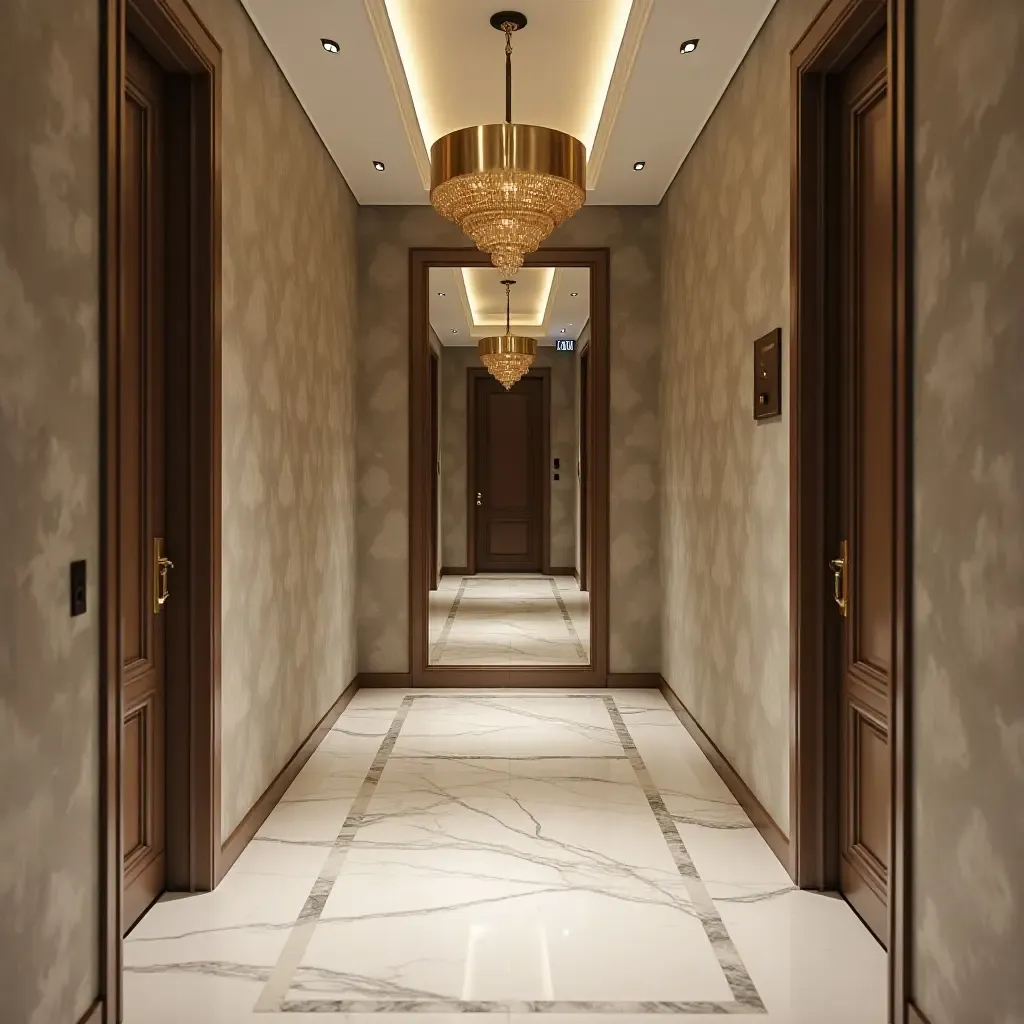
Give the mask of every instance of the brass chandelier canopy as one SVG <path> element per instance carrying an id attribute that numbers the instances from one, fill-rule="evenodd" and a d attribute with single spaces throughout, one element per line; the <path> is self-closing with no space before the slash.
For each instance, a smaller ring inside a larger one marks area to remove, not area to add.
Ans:
<path id="1" fill-rule="evenodd" d="M 526 16 L 514 11 L 501 11 L 492 16 L 489 23 L 506 34 L 506 122 L 459 129 L 437 140 L 431 148 L 431 202 L 440 214 L 458 225 L 479 249 L 490 254 L 493 265 L 510 276 L 522 266 L 525 253 L 536 251 L 554 229 L 581 209 L 586 199 L 586 149 L 582 143 L 570 135 L 545 127 L 512 123 L 511 102 L 511 35 L 526 26 Z"/>
<path id="2" fill-rule="evenodd" d="M 535 361 L 537 345 L 536 339 L 527 337 L 513 336 L 510 329 L 510 287 L 516 282 L 511 280 L 503 280 L 506 290 L 506 330 L 504 335 L 483 338 L 478 343 L 478 354 L 481 362 L 496 380 L 500 382 L 507 392 L 527 372 Z"/>

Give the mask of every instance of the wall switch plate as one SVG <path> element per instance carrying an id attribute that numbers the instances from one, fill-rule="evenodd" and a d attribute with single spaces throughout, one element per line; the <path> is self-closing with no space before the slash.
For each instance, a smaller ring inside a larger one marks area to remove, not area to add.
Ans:
<path id="1" fill-rule="evenodd" d="M 777 328 L 754 342 L 754 366 L 753 415 L 755 420 L 765 419 L 781 415 L 781 328 Z"/>
<path id="2" fill-rule="evenodd" d="M 85 613 L 87 609 L 87 577 L 85 560 L 80 560 L 70 563 L 70 615 L 74 617 Z"/>
<path id="3" fill-rule="evenodd" d="M 555 457 L 553 461 L 553 466 L 555 470 L 560 469 L 560 458 Z"/>
<path id="4" fill-rule="evenodd" d="M 554 475 L 554 480 L 556 480 L 556 481 L 560 479 L 560 477 L 559 473 L 556 472 Z"/>

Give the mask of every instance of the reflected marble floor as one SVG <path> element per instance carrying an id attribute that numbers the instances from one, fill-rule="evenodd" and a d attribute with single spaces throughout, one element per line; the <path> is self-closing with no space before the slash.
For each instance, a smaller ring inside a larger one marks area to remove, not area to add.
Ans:
<path id="1" fill-rule="evenodd" d="M 505 575 L 444 576 L 437 590 L 430 593 L 428 639 L 431 665 L 585 665 L 589 663 L 590 637 L 589 596 L 571 576 Z"/>
<path id="2" fill-rule="evenodd" d="M 490 1021 L 635 1022 L 654 1019 L 706 1023 L 723 1015 L 770 1024 L 880 1024 L 885 1018 L 885 954 L 844 902 L 834 897 L 793 890 L 787 875 L 657 691 L 363 691 L 359 692 L 215 893 L 162 900 L 125 941 L 125 1024 L 246 1024 L 311 1015 L 334 1022 Z"/>

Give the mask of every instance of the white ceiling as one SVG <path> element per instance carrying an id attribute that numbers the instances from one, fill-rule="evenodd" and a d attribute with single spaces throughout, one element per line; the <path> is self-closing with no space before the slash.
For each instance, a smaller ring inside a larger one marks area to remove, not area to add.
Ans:
<path id="1" fill-rule="evenodd" d="M 517 122 L 542 124 L 576 135 L 588 148 L 588 203 L 650 206 L 659 202 L 776 0 L 520 0 L 512 5 L 528 17 L 527 29 L 513 37 L 513 117 Z M 471 124 L 501 122 L 504 114 L 504 37 L 489 26 L 489 15 L 503 3 L 462 0 L 242 0 L 358 200 L 363 205 L 428 204 L 429 145 L 442 134 Z M 679 43 L 695 36 L 701 42 L 694 54 L 680 55 Z M 341 52 L 331 55 L 319 44 L 323 36 L 337 41 Z M 636 160 L 647 162 L 643 172 L 631 170 Z M 384 161 L 385 172 L 374 171 L 373 160 Z"/>
<path id="2" fill-rule="evenodd" d="M 472 346 L 480 338 L 505 332 L 505 292 L 502 272 L 490 267 L 464 268 L 434 268 L 429 269 L 429 301 L 430 323 L 443 346 Z M 536 338 L 541 345 L 553 345 L 558 338 L 578 338 L 590 316 L 589 268 L 523 268 L 517 274 L 510 295 L 511 324 L 514 333 Z"/>

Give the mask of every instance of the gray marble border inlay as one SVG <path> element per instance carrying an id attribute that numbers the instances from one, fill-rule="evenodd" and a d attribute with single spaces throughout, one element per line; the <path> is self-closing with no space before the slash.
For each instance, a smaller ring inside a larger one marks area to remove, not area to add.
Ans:
<path id="1" fill-rule="evenodd" d="M 453 603 L 449 611 L 446 621 L 430 654 L 430 664 L 437 664 L 441 658 L 456 617 L 460 603 L 467 587 L 468 577 L 463 577 Z"/>
<path id="2" fill-rule="evenodd" d="M 518 693 L 513 695 L 453 693 L 437 694 L 409 694 L 404 697 L 364 779 L 358 793 L 253 1011 L 260 1013 L 480 1013 L 485 1014 L 536 1013 L 582 1013 L 656 1015 L 738 1014 L 765 1013 L 765 1006 L 687 850 L 669 810 L 627 728 L 613 696 L 605 694 Z M 632 767 L 679 872 L 694 909 L 735 999 L 731 1001 L 630 1001 L 608 1002 L 582 1001 L 480 1001 L 421 999 L 376 1000 L 368 999 L 287 999 L 287 994 L 364 817 L 414 701 L 434 698 L 477 701 L 487 698 L 508 701 L 519 697 L 534 699 L 597 699 L 603 702 L 625 755 Z"/>
<path id="3" fill-rule="evenodd" d="M 585 662 L 589 662 L 589 657 L 581 642 L 570 614 L 558 588 L 555 578 L 549 577 L 554 596 L 561 613 L 568 632 L 578 655 Z"/>

